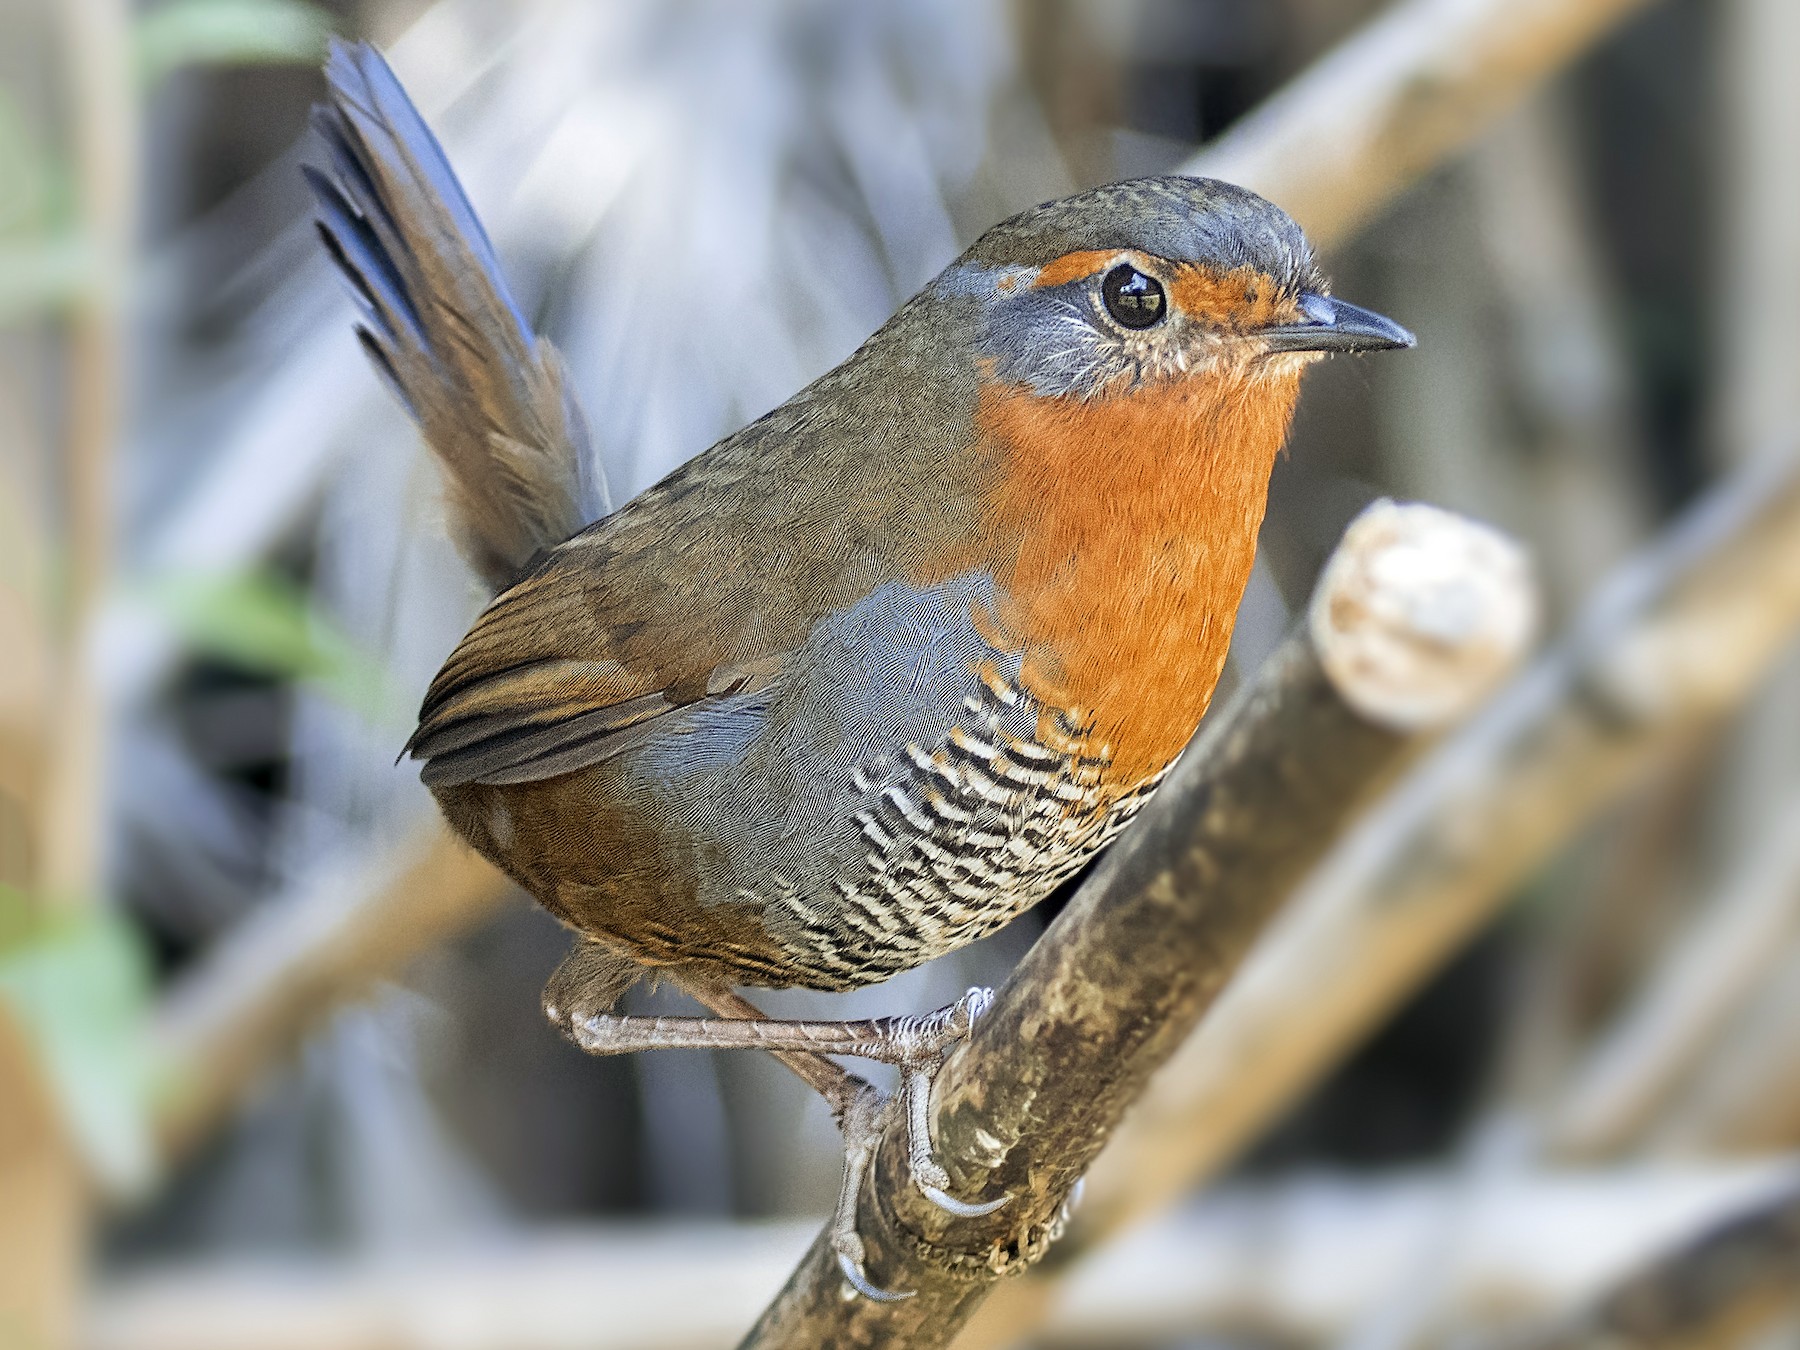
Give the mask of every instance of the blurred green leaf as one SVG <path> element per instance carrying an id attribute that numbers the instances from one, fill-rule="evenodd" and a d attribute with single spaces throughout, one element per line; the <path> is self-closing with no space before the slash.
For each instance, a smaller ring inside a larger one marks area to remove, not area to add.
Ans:
<path id="1" fill-rule="evenodd" d="M 167 0 L 144 15 L 136 25 L 138 74 L 145 87 L 152 87 L 181 67 L 200 64 L 220 65 L 314 63 L 323 58 L 332 23 L 327 13 L 304 0 Z"/>
<path id="2" fill-rule="evenodd" d="M 243 573 L 226 575 L 177 574 L 161 576 L 139 587 L 134 593 L 198 651 L 259 673 L 305 681 L 375 724 L 397 723 L 405 718 L 405 699 L 382 662 L 362 649 L 315 608 L 301 589 L 269 574 Z"/>
<path id="3" fill-rule="evenodd" d="M 91 253 L 74 221 L 68 172 L 45 148 L 12 97 L 0 86 L 0 326 L 66 304 L 84 291 L 93 278 Z"/>
<path id="4" fill-rule="evenodd" d="M 64 235 L 14 242 L 0 241 L 0 325 L 9 324 L 44 310 L 59 308 L 80 296 L 92 281 L 91 253 L 84 239 L 72 232 Z"/>
<path id="5" fill-rule="evenodd" d="M 19 105 L 4 86 L 0 86 L 0 233 L 29 232 L 36 234 L 49 233 L 72 218 L 72 188 L 66 168 L 58 163 L 29 124 Z"/>
<path id="6" fill-rule="evenodd" d="M 34 912 L 26 896 L 12 887 L 0 887 L 0 994 L 39 1051 L 47 1075 L 86 1159 L 109 1185 L 128 1192 L 143 1187 L 153 1175 L 154 1159 L 147 1111 L 156 1075 L 143 1032 L 150 993 L 147 963 L 133 932 L 115 915 L 100 905 L 71 906 L 46 916 Z"/>
<path id="7" fill-rule="evenodd" d="M 28 940 L 35 928 L 35 919 L 26 894 L 16 887 L 0 882 L 0 959 L 3 959 L 8 950 Z"/>

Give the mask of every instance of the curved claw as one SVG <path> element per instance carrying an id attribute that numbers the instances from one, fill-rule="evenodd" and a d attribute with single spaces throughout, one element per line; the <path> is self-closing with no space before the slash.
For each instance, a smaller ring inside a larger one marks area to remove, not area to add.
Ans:
<path id="1" fill-rule="evenodd" d="M 1010 1193 L 1004 1194 L 994 1200 L 985 1202 L 967 1202 L 956 1198 L 940 1187 L 918 1180 L 917 1185 L 920 1192 L 937 1207 L 957 1217 L 974 1218 L 991 1214 L 1009 1203 L 1012 1198 Z"/>
<path id="2" fill-rule="evenodd" d="M 847 1253 L 839 1250 L 836 1254 L 838 1264 L 844 1279 L 856 1292 L 873 1301 L 882 1302 L 897 1302 L 913 1297 L 916 1291 L 890 1291 L 882 1289 L 871 1282 L 856 1261 Z"/>

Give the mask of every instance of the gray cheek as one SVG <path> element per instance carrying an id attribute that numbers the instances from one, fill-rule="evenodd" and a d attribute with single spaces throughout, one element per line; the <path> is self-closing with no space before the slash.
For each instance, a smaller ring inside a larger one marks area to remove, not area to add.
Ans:
<path id="1" fill-rule="evenodd" d="M 1089 395 L 1117 371 L 1123 344 L 1096 328 L 1086 292 L 1061 287 L 1043 291 L 1029 290 L 992 304 L 981 342 L 982 354 L 992 362 L 995 377 L 1005 384 L 1030 387 L 1036 394 L 1048 396 Z"/>
<path id="2" fill-rule="evenodd" d="M 1110 328 L 1096 315 L 1091 294 L 1079 288 L 1062 287 L 1040 292 L 1031 290 L 991 304 L 981 340 L 981 354 L 991 360 L 995 377 L 1006 384 L 1027 387 L 1040 396 L 1088 398 L 1098 393 L 1133 389 L 1147 382 L 1184 378 L 1232 358 L 1228 343 L 1216 336 L 1193 328 L 1178 315 L 1163 325 L 1126 336 Z"/>

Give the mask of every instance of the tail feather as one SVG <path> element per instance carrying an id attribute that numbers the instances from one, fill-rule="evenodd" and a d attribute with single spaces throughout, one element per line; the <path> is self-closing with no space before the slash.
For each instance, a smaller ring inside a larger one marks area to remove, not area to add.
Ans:
<path id="1" fill-rule="evenodd" d="M 330 171 L 304 170 L 317 202 L 319 233 L 363 312 L 357 336 L 379 372 L 417 421 L 446 475 L 453 536 L 478 573 L 497 590 L 507 585 L 532 558 L 608 508 L 560 355 L 548 341 L 536 336 L 507 289 L 494 250 L 439 145 L 382 57 L 370 45 L 334 43 L 326 67 L 329 101 L 314 109 L 314 123 L 330 153 Z"/>

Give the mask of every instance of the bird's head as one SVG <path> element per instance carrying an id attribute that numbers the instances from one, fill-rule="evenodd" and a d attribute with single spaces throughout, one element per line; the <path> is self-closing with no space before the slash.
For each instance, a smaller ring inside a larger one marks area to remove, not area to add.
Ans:
<path id="1" fill-rule="evenodd" d="M 1242 379 L 1267 374 L 1292 378 L 1301 366 L 1327 354 L 1412 346 L 1413 335 L 1380 315 L 1331 297 L 1299 226 L 1278 207 L 1245 189 L 1210 179 L 1163 175 L 1109 185 L 1033 208 L 989 230 L 934 283 L 938 296 L 974 299 L 981 309 L 979 352 L 986 377 L 1042 395 L 1086 398 L 1127 392 L 1210 373 Z"/>

